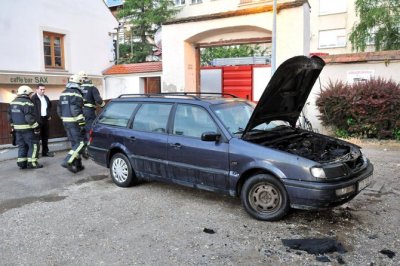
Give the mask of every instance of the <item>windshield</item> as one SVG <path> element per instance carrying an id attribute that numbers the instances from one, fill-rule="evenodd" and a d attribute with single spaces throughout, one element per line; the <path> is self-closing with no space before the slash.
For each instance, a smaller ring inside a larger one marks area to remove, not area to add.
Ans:
<path id="1" fill-rule="evenodd" d="M 256 105 L 250 102 L 231 102 L 223 104 L 215 105 L 212 108 L 214 112 L 218 117 L 228 131 L 236 137 L 240 137 L 245 129 L 252 114 Z M 275 121 L 268 123 L 263 123 L 255 127 L 250 131 L 268 131 L 277 127 L 277 126 L 288 125 L 288 123 L 283 121 Z"/>

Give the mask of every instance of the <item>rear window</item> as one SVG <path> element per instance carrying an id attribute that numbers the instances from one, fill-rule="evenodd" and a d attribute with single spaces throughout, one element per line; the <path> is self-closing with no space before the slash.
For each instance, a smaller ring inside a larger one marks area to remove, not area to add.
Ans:
<path id="1" fill-rule="evenodd" d="M 129 120 L 132 115 L 138 104 L 136 103 L 122 102 L 112 103 L 112 102 L 107 105 L 106 111 L 105 109 L 100 116 L 98 122 L 99 123 L 110 125 L 125 127 L 127 126 Z"/>

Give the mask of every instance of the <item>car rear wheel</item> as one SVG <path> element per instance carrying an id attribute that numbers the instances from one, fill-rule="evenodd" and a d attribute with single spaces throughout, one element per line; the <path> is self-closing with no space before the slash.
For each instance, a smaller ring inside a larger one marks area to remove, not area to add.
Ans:
<path id="1" fill-rule="evenodd" d="M 133 185 L 137 183 L 137 181 L 132 168 L 129 160 L 125 155 L 121 153 L 118 153 L 113 155 L 111 160 L 110 167 L 110 174 L 114 183 L 119 186 L 122 187 L 128 187 Z"/>
<path id="2" fill-rule="evenodd" d="M 267 174 L 257 174 L 245 181 L 241 193 L 241 201 L 246 211 L 253 217 L 259 220 L 268 221 L 273 221 L 281 219 L 282 217 L 286 215 L 290 208 L 288 196 L 283 184 L 274 177 Z"/>

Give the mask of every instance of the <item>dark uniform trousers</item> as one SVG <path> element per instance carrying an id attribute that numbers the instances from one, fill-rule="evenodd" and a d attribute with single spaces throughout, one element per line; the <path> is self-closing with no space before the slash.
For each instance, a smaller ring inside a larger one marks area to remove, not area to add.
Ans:
<path id="1" fill-rule="evenodd" d="M 67 134 L 67 136 L 71 143 L 71 149 L 64 160 L 64 164 L 74 164 L 76 160 L 77 162 L 78 160 L 80 164 L 80 156 L 84 150 L 85 146 L 85 142 L 84 140 L 85 136 L 84 132 L 81 131 L 79 126 L 78 123 L 68 123 L 64 122 L 64 128 Z"/>
<path id="2" fill-rule="evenodd" d="M 26 168 L 28 164 L 34 166 L 36 166 L 38 160 L 39 146 L 39 141 L 38 137 L 34 134 L 33 130 L 16 130 L 15 135 L 16 133 L 16 143 L 18 146 L 18 154 L 17 165 L 22 168 Z"/>
<path id="3" fill-rule="evenodd" d="M 85 136 L 85 141 L 86 143 L 89 139 L 89 133 L 93 123 L 96 117 L 96 109 L 92 107 L 83 106 L 83 114 L 85 118 L 85 123 L 86 121 L 85 128 L 86 133 Z"/>

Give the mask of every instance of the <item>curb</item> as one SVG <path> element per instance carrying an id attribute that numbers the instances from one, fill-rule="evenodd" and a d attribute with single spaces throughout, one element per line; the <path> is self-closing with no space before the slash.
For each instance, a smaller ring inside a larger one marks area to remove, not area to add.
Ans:
<path id="1" fill-rule="evenodd" d="M 16 159 L 18 156 L 18 147 L 10 144 L 6 144 L 4 145 L 0 145 L 0 161 L 3 161 L 12 159 Z M 50 152 L 63 151 L 70 149 L 70 144 L 67 138 L 52 138 L 54 139 L 49 139 L 49 143 L 48 144 Z"/>

